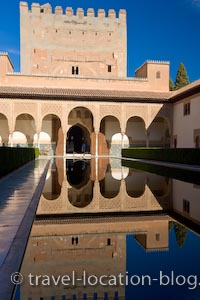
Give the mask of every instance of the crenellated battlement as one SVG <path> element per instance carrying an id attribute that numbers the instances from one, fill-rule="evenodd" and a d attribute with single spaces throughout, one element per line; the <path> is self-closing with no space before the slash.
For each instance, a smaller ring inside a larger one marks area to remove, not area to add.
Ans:
<path id="1" fill-rule="evenodd" d="M 107 18 L 110 19 L 115 19 L 126 20 L 126 10 L 124 9 L 120 9 L 118 15 L 117 12 L 113 9 L 109 9 L 107 13 L 104 9 L 98 9 L 97 13 L 94 12 L 96 11 L 92 8 L 88 8 L 85 12 L 83 8 L 77 8 L 76 12 L 71 8 L 73 7 L 68 7 L 67 6 L 65 10 L 63 10 L 62 6 L 56 6 L 53 11 L 52 6 L 48 3 L 41 5 L 38 3 L 32 3 L 30 9 L 27 2 L 20 2 L 20 10 L 22 14 L 31 13 L 36 15 L 41 14 L 47 14 L 64 15 L 68 17 L 76 17 L 80 18 L 89 17 L 103 19 Z"/>

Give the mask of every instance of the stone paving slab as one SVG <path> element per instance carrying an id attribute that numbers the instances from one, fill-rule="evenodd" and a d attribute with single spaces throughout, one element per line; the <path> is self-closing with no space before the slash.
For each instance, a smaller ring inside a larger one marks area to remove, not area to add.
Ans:
<path id="1" fill-rule="evenodd" d="M 49 164 L 49 160 L 39 159 L 40 160 L 30 162 L 24 166 L 1 179 L 0 182 L 0 300 L 10 300 L 14 290 L 15 286 L 11 281 L 11 274 L 19 271 L 30 232 L 35 215 L 37 207 L 44 184 Z"/>

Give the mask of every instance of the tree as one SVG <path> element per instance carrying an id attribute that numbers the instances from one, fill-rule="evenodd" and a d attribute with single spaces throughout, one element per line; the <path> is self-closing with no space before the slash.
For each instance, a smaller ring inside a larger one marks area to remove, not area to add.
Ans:
<path id="1" fill-rule="evenodd" d="M 170 77 L 169 84 L 169 90 L 171 91 L 175 90 L 175 86 L 173 81 Z"/>
<path id="2" fill-rule="evenodd" d="M 174 229 L 176 237 L 176 240 L 179 246 L 179 247 L 183 247 L 183 246 L 185 242 L 187 233 L 187 229 L 185 227 L 178 223 L 174 223 Z"/>
<path id="3" fill-rule="evenodd" d="M 180 63 L 180 64 L 177 74 L 175 84 L 175 89 L 178 89 L 184 86 L 185 86 L 190 83 L 188 77 L 185 67 L 183 63 Z"/>

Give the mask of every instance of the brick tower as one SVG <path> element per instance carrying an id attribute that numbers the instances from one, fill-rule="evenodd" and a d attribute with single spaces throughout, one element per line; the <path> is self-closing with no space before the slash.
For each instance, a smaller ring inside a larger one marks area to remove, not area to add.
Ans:
<path id="1" fill-rule="evenodd" d="M 20 2 L 20 35 L 21 57 L 21 72 L 25 74 L 44 74 L 64 76 L 69 77 L 73 76 L 90 77 L 118 78 L 126 77 L 127 61 L 127 45 L 126 10 L 120 10 L 117 17 L 115 10 L 109 9 L 107 17 L 104 9 L 99 9 L 96 16 L 94 9 L 89 8 L 85 14 L 81 7 L 74 13 L 73 8 L 67 7 L 64 13 L 61 6 L 57 6 L 53 12 L 50 4 L 40 5 L 37 3 L 33 3 L 30 11 L 27 2 Z"/>

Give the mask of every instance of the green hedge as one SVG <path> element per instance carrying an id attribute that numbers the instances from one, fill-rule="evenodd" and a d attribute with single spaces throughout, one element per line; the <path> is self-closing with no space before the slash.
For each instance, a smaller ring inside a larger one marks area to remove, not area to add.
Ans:
<path id="1" fill-rule="evenodd" d="M 200 165 L 200 149 L 192 148 L 178 148 L 174 149 L 148 148 L 129 148 L 127 149 L 122 149 L 122 157 L 130 158 L 141 159 L 153 160 L 170 162 L 179 163 L 196 165 Z"/>
<path id="2" fill-rule="evenodd" d="M 197 172 L 193 171 L 190 171 L 182 169 L 173 168 L 157 165 L 147 163 L 149 162 L 144 162 L 129 160 L 123 160 L 122 158 L 122 166 L 124 166 L 128 168 L 141 170 L 150 173 L 152 173 L 170 178 L 178 179 L 179 180 L 192 183 L 198 185 L 200 185 L 200 177 L 199 177 Z"/>
<path id="3" fill-rule="evenodd" d="M 14 148 L 4 147 L 0 147 L 0 176 L 3 176 L 9 173 L 23 165 L 32 160 L 33 160 L 39 156 L 39 150 L 34 148 Z"/>

